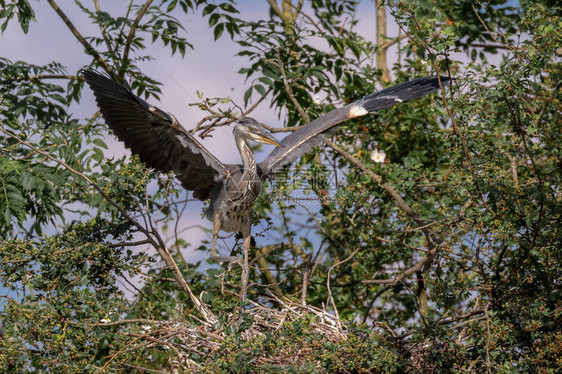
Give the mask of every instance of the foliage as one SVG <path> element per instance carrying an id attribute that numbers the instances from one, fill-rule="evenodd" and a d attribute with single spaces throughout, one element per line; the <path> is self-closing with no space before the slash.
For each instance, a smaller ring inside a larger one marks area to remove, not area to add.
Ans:
<path id="1" fill-rule="evenodd" d="M 405 37 L 387 38 L 399 50 L 393 68 L 395 83 L 434 73 L 456 77 L 441 93 L 399 105 L 346 124 L 333 138 L 337 146 L 317 149 L 263 188 L 254 219 L 267 229 L 254 231 L 254 261 L 248 305 L 241 305 L 238 297 L 240 270 L 211 267 L 206 271 L 181 255 L 189 243 L 175 225 L 186 208 L 186 196 L 171 175 L 157 175 L 134 158 L 107 158 L 106 129 L 98 114 L 84 120 L 73 115 L 70 106 L 79 103 L 84 83 L 58 61 L 42 66 L 0 58 L 0 256 L 1 308 L 0 366 L 3 372 L 101 372 L 190 370 L 204 372 L 526 372 L 555 373 L 562 364 L 561 264 L 562 260 L 561 134 L 562 26 L 560 7 L 548 1 L 514 3 L 502 0 L 488 2 L 390 1 L 386 4 Z M 138 62 L 152 58 L 146 42 L 161 43 L 177 58 L 196 52 L 182 23 L 185 14 L 206 17 L 214 39 L 229 38 L 248 61 L 238 71 L 247 78 L 243 110 L 230 100 L 200 97 L 197 107 L 208 112 L 198 128 L 203 136 L 215 127 L 227 125 L 238 110 L 247 116 L 255 106 L 269 103 L 289 129 L 372 92 L 380 75 L 373 58 L 380 49 L 357 31 L 356 2 L 339 0 L 311 1 L 308 7 L 272 8 L 267 19 L 245 20 L 242 6 L 231 1 L 169 0 L 158 4 L 130 2 L 119 17 L 77 0 L 78 6 L 98 28 L 83 36 L 58 12 L 92 61 L 87 67 L 101 69 L 117 79 L 129 78 L 134 91 L 147 98 L 158 98 L 160 83 L 140 72 Z M 0 1 L 1 30 L 19 25 L 26 33 L 35 16 L 32 2 Z M 374 150 L 384 150 L 387 159 L 381 163 L 370 158 Z M 266 308 L 270 314 L 258 318 L 258 308 Z M 332 325 L 334 335 L 317 327 Z M 187 345 L 187 340 L 210 345 Z M 297 305 L 306 313 L 293 314 Z M 198 249 L 208 251 L 206 240 Z M 229 249 L 238 252 L 238 241 Z"/>

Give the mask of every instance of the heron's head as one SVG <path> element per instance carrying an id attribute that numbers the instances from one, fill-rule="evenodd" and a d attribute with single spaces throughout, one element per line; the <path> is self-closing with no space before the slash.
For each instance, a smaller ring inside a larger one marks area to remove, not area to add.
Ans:
<path id="1" fill-rule="evenodd" d="M 241 138 L 254 141 L 258 143 L 267 144 L 272 144 L 279 147 L 283 147 L 278 140 L 274 137 L 262 126 L 253 118 L 246 117 L 239 120 L 234 127 L 233 131 L 236 137 L 241 137 Z"/>

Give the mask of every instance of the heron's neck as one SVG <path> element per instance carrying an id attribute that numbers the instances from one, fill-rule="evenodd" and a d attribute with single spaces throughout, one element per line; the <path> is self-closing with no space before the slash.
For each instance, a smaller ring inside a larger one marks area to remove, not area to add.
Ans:
<path id="1" fill-rule="evenodd" d="M 254 156 L 247 143 L 243 138 L 237 138 L 236 141 L 242 160 L 244 167 L 244 173 L 253 176 L 257 175 L 257 170 Z"/>

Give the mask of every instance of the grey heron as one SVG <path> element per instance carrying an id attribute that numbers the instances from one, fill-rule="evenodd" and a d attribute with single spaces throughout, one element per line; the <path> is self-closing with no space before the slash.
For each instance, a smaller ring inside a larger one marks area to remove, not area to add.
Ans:
<path id="1" fill-rule="evenodd" d="M 165 173 L 173 171 L 184 188 L 193 192 L 193 197 L 203 201 L 211 199 L 205 216 L 213 222 L 213 234 L 210 259 L 216 262 L 238 262 L 242 268 L 241 296 L 245 295 L 248 278 L 248 254 L 251 236 L 251 212 L 265 178 L 277 172 L 320 144 L 327 132 L 342 122 L 374 112 L 404 101 L 417 98 L 435 91 L 448 82 L 449 78 L 433 76 L 415 79 L 368 95 L 357 101 L 336 109 L 298 129 L 279 141 L 272 136 L 254 119 L 246 117 L 237 121 L 233 130 L 235 141 L 241 156 L 242 164 L 224 164 L 212 154 L 170 114 L 163 111 L 135 95 L 127 84 L 117 82 L 105 75 L 92 70 L 87 70 L 81 73 L 93 91 L 103 118 L 119 139 L 148 166 Z M 218 255 L 216 249 L 217 238 L 220 230 L 231 232 L 241 232 L 244 244 L 243 261 L 238 258 Z M 257 163 L 247 141 L 271 144 L 277 146 L 262 162 Z"/>

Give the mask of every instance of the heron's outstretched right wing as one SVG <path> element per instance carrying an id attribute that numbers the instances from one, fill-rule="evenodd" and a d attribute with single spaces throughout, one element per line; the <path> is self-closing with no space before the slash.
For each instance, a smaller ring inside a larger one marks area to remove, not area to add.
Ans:
<path id="1" fill-rule="evenodd" d="M 218 183 L 222 183 L 226 173 L 226 167 L 199 143 L 192 134 L 186 131 L 177 121 L 173 115 L 166 113 L 136 96 L 127 85 L 118 83 L 106 75 L 91 70 L 87 70 L 81 73 L 93 91 L 102 114 L 107 124 L 121 141 L 146 164 L 162 172 L 174 171 L 184 188 L 194 191 L 194 197 L 203 200 L 208 199 L 212 188 Z"/>
<path id="2" fill-rule="evenodd" d="M 333 110 L 308 124 L 284 138 L 280 143 L 285 147 L 276 147 L 267 158 L 258 165 L 263 177 L 279 171 L 285 166 L 290 164 L 323 142 L 325 133 L 342 122 L 374 112 L 404 101 L 421 97 L 439 89 L 439 80 L 437 76 L 416 79 L 373 93 L 355 102 Z M 443 86 L 449 81 L 449 77 L 439 77 Z"/>

